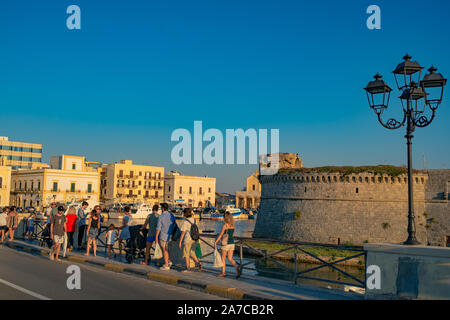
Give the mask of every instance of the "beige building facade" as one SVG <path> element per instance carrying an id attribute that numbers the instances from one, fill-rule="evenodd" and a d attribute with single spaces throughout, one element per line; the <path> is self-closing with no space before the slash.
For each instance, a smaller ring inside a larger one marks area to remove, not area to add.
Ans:
<path id="1" fill-rule="evenodd" d="M 210 201 L 214 206 L 215 200 L 216 178 L 211 177 L 185 176 L 177 172 L 172 172 L 165 175 L 164 201 L 172 205 L 180 204 L 189 207 L 203 207 L 207 201 Z"/>
<path id="2" fill-rule="evenodd" d="M 259 172 L 255 171 L 253 174 L 246 178 L 246 185 L 245 190 L 241 191 L 235 191 L 236 203 L 237 207 L 242 208 L 254 209 L 258 207 L 260 202 L 261 190 L 261 185 L 258 179 Z"/>
<path id="3" fill-rule="evenodd" d="M 159 204 L 163 202 L 164 182 L 164 167 L 133 164 L 132 160 L 122 160 L 118 163 L 104 165 L 101 169 L 101 201 L 106 204 L 119 203 L 140 203 Z"/>
<path id="4" fill-rule="evenodd" d="M 13 170 L 11 176 L 11 193 L 10 204 L 23 208 L 30 207 L 34 207 L 40 210 L 47 206 L 52 202 L 64 203 L 69 202 L 78 202 L 86 200 L 92 205 L 99 203 L 100 191 L 100 174 L 99 170 L 92 170 L 87 164 L 84 157 L 63 155 L 56 157 L 52 157 L 50 161 L 50 168 L 46 167 L 31 169 L 25 169 Z"/>
<path id="5" fill-rule="evenodd" d="M 9 205 L 11 180 L 11 167 L 2 165 L 1 161 L 0 160 L 0 207 L 4 207 Z"/>
<path id="6" fill-rule="evenodd" d="M 29 168 L 33 166 L 42 162 L 42 144 L 29 143 L 23 142 L 10 141 L 8 137 L 0 136 L 0 158 L 4 158 L 4 165 L 11 166 L 13 170 Z"/>

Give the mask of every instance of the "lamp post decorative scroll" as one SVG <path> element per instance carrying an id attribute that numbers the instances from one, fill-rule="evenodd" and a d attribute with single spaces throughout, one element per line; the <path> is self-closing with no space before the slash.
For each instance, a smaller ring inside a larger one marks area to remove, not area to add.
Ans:
<path id="1" fill-rule="evenodd" d="M 436 73 L 437 69 L 433 66 L 428 69 L 429 73 L 424 76 L 421 81 L 421 74 L 423 69 L 417 61 L 410 61 L 412 57 L 406 54 L 402 63 L 398 64 L 393 72 L 398 90 L 402 92 L 400 98 L 403 109 L 403 118 L 401 121 L 391 118 L 384 122 L 381 117 L 384 111 L 388 108 L 391 89 L 378 73 L 374 76 L 375 80 L 369 82 L 365 89 L 370 107 L 374 110 L 380 124 L 387 129 L 396 129 L 400 128 L 406 124 L 407 153 L 408 173 L 408 237 L 404 244 L 409 245 L 415 245 L 420 244 L 416 238 L 416 231 L 414 217 L 413 187 L 412 168 L 412 143 L 413 133 L 416 127 L 425 127 L 429 125 L 435 117 L 437 108 L 442 102 L 443 94 L 447 79 L 443 78 L 442 74 Z M 427 107 L 431 110 L 431 115 L 424 114 Z"/>

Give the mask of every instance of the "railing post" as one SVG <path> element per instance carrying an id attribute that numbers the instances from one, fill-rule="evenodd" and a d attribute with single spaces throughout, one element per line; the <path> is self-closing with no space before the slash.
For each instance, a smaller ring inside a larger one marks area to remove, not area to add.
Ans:
<path id="1" fill-rule="evenodd" d="M 294 273 L 295 271 L 294 278 L 294 284 L 297 284 L 297 271 L 298 273 L 297 264 L 297 246 L 295 246 L 294 249 Z"/>
<path id="2" fill-rule="evenodd" d="M 364 283 L 364 289 L 367 289 L 366 284 L 367 276 L 366 271 L 367 273 L 367 251 L 364 251 L 364 281 L 363 279 Z"/>
<path id="3" fill-rule="evenodd" d="M 240 264 L 239 269 L 241 274 L 242 274 L 243 268 L 242 266 L 243 262 L 243 243 L 241 239 L 240 241 Z"/>

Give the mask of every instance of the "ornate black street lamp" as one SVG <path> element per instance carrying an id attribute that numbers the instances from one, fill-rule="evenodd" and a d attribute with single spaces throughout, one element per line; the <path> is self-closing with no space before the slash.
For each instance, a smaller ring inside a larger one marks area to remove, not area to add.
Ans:
<path id="1" fill-rule="evenodd" d="M 437 69 L 432 66 L 427 70 L 430 72 L 421 79 L 421 73 L 423 68 L 417 61 L 411 61 L 411 57 L 407 54 L 403 57 L 404 61 L 397 66 L 393 72 L 398 89 L 402 92 L 400 98 L 403 108 L 403 118 L 401 121 L 391 118 L 384 122 L 382 121 L 381 116 L 384 110 L 388 107 L 390 94 L 392 90 L 385 81 L 381 80 L 382 76 L 379 74 L 374 75 L 375 80 L 368 83 L 365 89 L 370 106 L 374 111 L 381 125 L 388 129 L 398 129 L 406 124 L 407 153 L 408 169 L 408 239 L 403 243 L 407 245 L 415 245 L 420 244 L 416 238 L 416 231 L 414 217 L 412 162 L 411 140 L 416 127 L 426 127 L 433 121 L 437 108 L 441 104 L 443 96 L 443 92 L 446 81 L 440 73 L 436 73 Z M 431 115 L 425 115 L 426 106 L 430 109 Z"/>

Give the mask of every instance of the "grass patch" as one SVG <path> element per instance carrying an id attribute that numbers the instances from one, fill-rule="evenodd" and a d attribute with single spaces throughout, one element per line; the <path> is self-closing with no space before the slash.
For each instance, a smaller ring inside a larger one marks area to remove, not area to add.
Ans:
<path id="1" fill-rule="evenodd" d="M 346 257 L 351 256 L 357 253 L 354 251 L 344 250 L 314 247 L 302 247 L 301 248 L 317 256 L 323 256 L 336 258 L 337 257 Z M 290 247 L 291 246 L 286 244 L 270 243 L 254 241 L 248 243 L 253 247 L 263 250 L 265 250 L 269 253 L 276 252 Z M 292 249 L 285 251 L 287 253 L 292 253 L 295 251 Z M 301 254 L 301 251 L 297 251 L 297 253 Z M 347 244 L 350 245 L 352 244 Z"/>
<path id="2" fill-rule="evenodd" d="M 338 173 L 344 176 L 366 172 L 372 173 L 375 175 L 386 175 L 394 177 L 399 176 L 397 175 L 407 174 L 407 168 L 403 167 L 399 167 L 390 165 L 378 165 L 376 166 L 329 166 L 309 168 L 298 168 L 294 169 L 284 168 L 279 170 L 278 174 L 292 174 L 297 172 L 310 173 Z M 414 174 L 420 172 L 419 170 L 413 170 Z"/>

